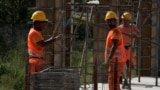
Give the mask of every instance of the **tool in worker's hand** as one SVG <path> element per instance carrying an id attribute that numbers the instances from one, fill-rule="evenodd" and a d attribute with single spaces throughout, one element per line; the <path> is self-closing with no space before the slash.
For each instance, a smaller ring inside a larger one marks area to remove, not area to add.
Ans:
<path id="1" fill-rule="evenodd" d="M 56 40 L 59 40 L 63 38 L 63 34 L 60 34 L 54 37 Z M 57 45 L 60 47 L 65 48 L 65 50 L 67 50 L 69 49 L 65 46 L 61 44 L 57 43 L 54 44 Z"/>
<path id="2" fill-rule="evenodd" d="M 62 19 L 63 21 L 64 11 L 59 11 L 59 15 L 60 14 L 58 18 L 58 22 L 57 22 L 53 31 L 53 35 L 51 36 L 56 36 L 54 35 L 58 33 L 58 29 L 60 25 L 62 22 L 61 23 Z"/>
<path id="3" fill-rule="evenodd" d="M 61 11 L 59 11 L 59 13 L 58 13 L 59 15 L 58 15 L 58 20 L 53 31 L 52 37 L 55 38 L 56 40 L 59 40 L 63 38 L 63 34 L 58 34 L 58 29 L 61 23 L 62 23 L 63 17 L 65 12 L 66 12 L 61 10 Z M 64 47 L 65 49 L 68 50 L 68 49 L 66 46 L 57 43 L 55 43 L 57 45 L 61 47 Z M 58 35 L 57 34 L 58 34 Z"/>

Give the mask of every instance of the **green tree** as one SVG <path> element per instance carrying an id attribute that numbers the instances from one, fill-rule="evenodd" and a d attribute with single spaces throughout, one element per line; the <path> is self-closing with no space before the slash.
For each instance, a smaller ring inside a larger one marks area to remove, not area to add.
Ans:
<path id="1" fill-rule="evenodd" d="M 0 3 L 1 8 L 0 9 L 0 21 L 1 25 L 4 24 L 15 24 L 26 23 L 28 14 L 27 13 L 27 9 L 35 4 L 32 0 L 1 0 Z"/>
<path id="2" fill-rule="evenodd" d="M 34 0 L 0 0 L 0 7 L 1 5 L 0 12 L 0 34 L 1 32 L 3 36 L 2 37 L 0 40 L 2 41 L 6 41 L 10 43 L 7 43 L 1 43 L 0 45 L 4 47 L 4 44 L 9 44 L 11 45 L 5 45 L 6 46 L 10 47 L 11 48 L 15 47 L 15 43 L 19 42 L 18 41 L 17 39 L 18 37 L 17 32 L 19 32 L 19 29 L 18 31 L 17 26 L 19 26 L 23 24 L 26 24 L 28 20 L 28 7 L 30 7 L 35 6 L 35 2 L 32 1 Z M 6 40 L 1 40 L 4 39 Z M 6 35 L 7 33 L 7 37 Z M 3 45 L 1 45 L 1 44 L 3 44 Z"/>
<path id="3" fill-rule="evenodd" d="M 0 7 L 1 5 L 0 12 L 0 42 L 1 40 L 0 47 L 0 52 L 1 50 L 0 57 L 0 90 L 13 90 L 11 89 L 18 90 L 25 90 L 23 89 L 24 81 L 24 66 L 26 57 L 25 56 L 27 55 L 25 51 L 26 49 L 26 43 L 24 39 L 26 35 L 27 34 L 23 31 L 28 28 L 24 27 L 22 29 L 21 25 L 26 25 L 30 16 L 28 13 L 28 8 L 31 7 L 35 6 L 35 1 L 31 0 L 0 0 Z M 22 32 L 24 33 L 21 33 Z M 17 37 L 19 38 L 16 38 Z"/>

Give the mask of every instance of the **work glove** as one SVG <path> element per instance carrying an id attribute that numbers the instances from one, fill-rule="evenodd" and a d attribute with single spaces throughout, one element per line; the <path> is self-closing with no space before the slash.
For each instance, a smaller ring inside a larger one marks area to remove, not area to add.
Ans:
<path id="1" fill-rule="evenodd" d="M 136 65 L 133 65 L 133 69 L 136 70 L 137 69 Z"/>
<path id="2" fill-rule="evenodd" d="M 133 33 L 129 33 L 134 37 L 137 37 L 137 33 L 135 32 L 131 32 Z"/>
<path id="3" fill-rule="evenodd" d="M 102 66 L 106 69 L 110 68 L 109 67 L 110 61 L 112 59 L 108 59 L 108 60 L 102 63 Z"/>
<path id="4" fill-rule="evenodd" d="M 125 44 L 125 49 L 127 49 L 128 50 L 130 46 L 130 44 Z"/>

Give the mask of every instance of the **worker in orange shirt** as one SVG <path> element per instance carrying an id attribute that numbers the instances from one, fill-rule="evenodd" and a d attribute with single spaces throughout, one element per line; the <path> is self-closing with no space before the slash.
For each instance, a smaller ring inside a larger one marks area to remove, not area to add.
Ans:
<path id="1" fill-rule="evenodd" d="M 130 62 L 129 61 L 131 56 L 131 63 L 134 68 L 136 67 L 136 59 L 133 52 L 132 54 L 130 50 L 131 48 L 131 43 L 133 46 L 135 38 L 133 37 L 137 36 L 135 37 L 140 37 L 140 33 L 136 25 L 132 23 L 130 23 L 131 18 L 132 20 L 132 15 L 128 12 L 124 12 L 121 16 L 121 20 L 122 20 L 121 24 L 118 26 L 121 31 L 122 31 L 123 35 L 124 44 L 126 53 L 126 58 L 127 56 L 126 61 L 126 63 L 124 68 L 123 77 L 125 77 L 125 80 L 122 86 L 122 88 L 129 88 L 128 85 L 128 80 L 127 80 L 129 77 L 129 73 L 130 69 L 129 68 L 129 64 Z"/>
<path id="2" fill-rule="evenodd" d="M 31 19 L 33 22 L 33 26 L 30 30 L 28 34 L 28 48 L 29 60 L 30 68 L 29 66 L 30 70 L 30 74 L 33 74 L 34 72 L 38 72 L 44 69 L 45 64 L 44 57 L 44 52 L 45 46 L 46 46 L 50 44 L 55 41 L 61 37 L 61 35 L 57 35 L 56 37 L 52 36 L 49 39 L 45 40 L 44 39 L 41 33 L 42 30 L 44 29 L 45 25 L 48 21 L 44 12 L 40 10 L 35 11 L 32 15 L 31 18 Z"/>
<path id="3" fill-rule="evenodd" d="M 125 50 L 123 41 L 122 34 L 118 27 L 116 25 L 117 21 L 117 17 L 116 13 L 112 11 L 109 11 L 106 13 L 105 20 L 107 23 L 109 27 L 109 31 L 107 36 L 106 38 L 105 55 L 104 54 L 105 58 L 105 62 L 104 63 L 109 66 L 108 71 L 108 78 L 109 90 L 120 90 L 120 84 L 119 80 L 122 72 L 125 61 L 126 56 L 125 55 Z M 116 63 L 118 64 L 116 70 L 115 72 L 115 67 Z M 115 76 L 116 74 L 116 78 Z"/>

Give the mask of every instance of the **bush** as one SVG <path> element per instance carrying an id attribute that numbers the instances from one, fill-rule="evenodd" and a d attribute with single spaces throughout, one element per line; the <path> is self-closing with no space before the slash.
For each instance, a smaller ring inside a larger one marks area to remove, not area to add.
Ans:
<path id="1" fill-rule="evenodd" d="M 23 43 L 26 41 L 21 38 L 21 40 L 19 40 L 19 43 L 17 43 L 15 48 L 11 49 L 8 49 L 4 57 L 1 56 L 0 61 L 0 90 L 13 90 L 11 89 L 18 90 L 24 90 L 23 88 L 24 84 L 24 80 L 25 64 L 27 54 L 26 51 L 27 50 L 25 45 L 23 45 L 27 43 Z"/>

